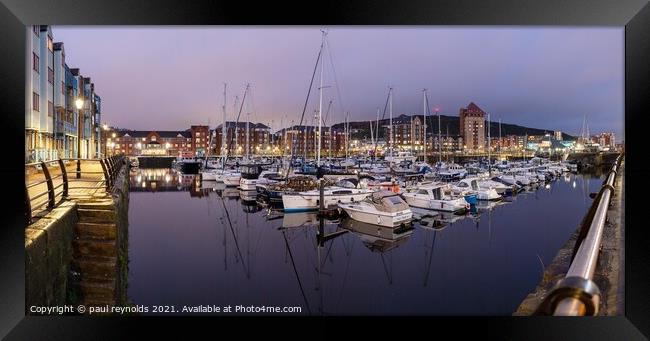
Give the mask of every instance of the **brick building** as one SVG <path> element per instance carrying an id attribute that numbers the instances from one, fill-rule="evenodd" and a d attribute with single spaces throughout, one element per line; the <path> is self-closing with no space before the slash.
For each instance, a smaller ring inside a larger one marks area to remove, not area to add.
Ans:
<path id="1" fill-rule="evenodd" d="M 486 113 L 474 103 L 472 102 L 465 108 L 460 108 L 459 116 L 460 118 L 460 134 L 463 139 L 463 146 L 465 150 L 470 151 L 479 152 L 484 150 L 486 144 L 485 120 Z"/>

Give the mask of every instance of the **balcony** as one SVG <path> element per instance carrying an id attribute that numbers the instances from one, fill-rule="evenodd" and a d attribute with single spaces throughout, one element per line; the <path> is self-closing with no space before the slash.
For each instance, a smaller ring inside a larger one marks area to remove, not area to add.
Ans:
<path id="1" fill-rule="evenodd" d="M 58 150 L 51 150 L 40 148 L 37 149 L 29 150 L 26 156 L 26 163 L 38 162 L 43 161 L 55 160 L 59 158 Z"/>

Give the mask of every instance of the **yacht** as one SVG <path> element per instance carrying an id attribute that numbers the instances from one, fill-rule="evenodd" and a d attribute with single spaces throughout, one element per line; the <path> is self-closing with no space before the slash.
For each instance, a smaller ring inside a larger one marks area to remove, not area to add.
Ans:
<path id="1" fill-rule="evenodd" d="M 417 157 L 410 152 L 408 151 L 400 151 L 391 155 L 392 154 L 387 154 L 384 158 L 386 161 L 397 164 L 404 162 L 414 163 L 416 161 Z"/>
<path id="2" fill-rule="evenodd" d="M 402 196 L 409 205 L 414 207 L 451 212 L 463 212 L 469 210 L 470 204 L 462 197 L 456 197 L 445 195 L 444 189 L 447 185 L 439 184 L 430 184 L 411 189 L 407 192 L 402 194 Z"/>
<path id="3" fill-rule="evenodd" d="M 412 219 L 413 214 L 407 203 L 396 193 L 388 191 L 377 191 L 362 201 L 346 203 L 339 203 L 338 207 L 343 210 L 353 219 L 365 223 L 378 225 L 386 227 L 398 227 L 410 222 Z"/>
<path id="4" fill-rule="evenodd" d="M 452 163 L 447 165 L 439 170 L 437 174 L 443 179 L 448 180 L 458 180 L 464 178 L 467 174 L 467 170 L 463 167 L 457 164 Z"/>
<path id="5" fill-rule="evenodd" d="M 487 188 L 479 186 L 479 179 L 475 178 L 470 178 L 468 179 L 461 179 L 458 183 L 454 184 L 454 188 L 451 190 L 458 191 L 473 191 L 476 195 L 476 199 L 482 201 L 486 201 L 499 200 L 502 198 L 495 189 L 491 187 L 487 186 Z"/>
<path id="6" fill-rule="evenodd" d="M 319 209 L 320 205 L 320 192 L 318 188 L 312 190 L 297 192 L 284 192 L 282 195 L 282 200 L 285 212 L 306 211 Z M 368 189 L 348 188 L 333 186 L 325 187 L 323 196 L 324 200 L 324 207 L 336 206 L 339 203 L 344 203 L 363 200 L 374 192 Z"/>
<path id="7" fill-rule="evenodd" d="M 315 176 L 303 175 L 289 177 L 286 181 L 281 181 L 277 183 L 259 184 L 256 185 L 256 190 L 261 196 L 274 203 L 277 202 L 282 202 L 282 194 L 285 192 L 296 192 L 313 190 L 317 188 L 318 184 Z"/>

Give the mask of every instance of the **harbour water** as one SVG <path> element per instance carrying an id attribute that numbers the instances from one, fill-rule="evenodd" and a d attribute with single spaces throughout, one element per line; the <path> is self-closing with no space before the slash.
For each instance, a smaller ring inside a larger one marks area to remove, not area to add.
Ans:
<path id="1" fill-rule="evenodd" d="M 182 175 L 170 169 L 142 169 L 132 172 L 129 214 L 129 264 L 128 297 L 134 305 L 157 306 L 173 306 L 176 313 L 181 315 L 183 306 L 207 306 L 300 307 L 300 312 L 284 313 L 279 315 L 388 315 L 411 314 L 434 315 L 510 315 L 541 279 L 544 264 L 548 264 L 577 227 L 591 203 L 589 195 L 602 185 L 602 174 L 565 174 L 549 184 L 525 191 L 503 202 L 475 207 L 466 215 L 437 215 L 413 223 L 413 228 L 396 232 L 344 219 L 319 221 L 314 213 L 283 213 L 270 210 L 253 201 L 254 195 L 200 180 L 192 175 Z"/>

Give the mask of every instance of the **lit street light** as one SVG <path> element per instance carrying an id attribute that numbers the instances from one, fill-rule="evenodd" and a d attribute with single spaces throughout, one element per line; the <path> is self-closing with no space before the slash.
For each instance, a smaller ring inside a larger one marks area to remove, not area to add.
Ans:
<path id="1" fill-rule="evenodd" d="M 75 101 L 75 105 L 78 110 L 78 124 L 77 147 L 77 172 L 76 177 L 79 178 L 81 177 L 81 168 L 80 164 L 81 154 L 81 149 L 82 127 L 82 119 L 81 110 L 83 107 L 84 103 L 83 99 L 79 97 Z"/>

